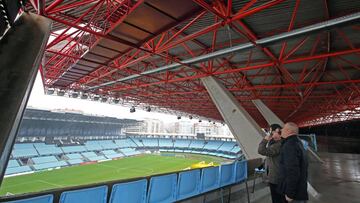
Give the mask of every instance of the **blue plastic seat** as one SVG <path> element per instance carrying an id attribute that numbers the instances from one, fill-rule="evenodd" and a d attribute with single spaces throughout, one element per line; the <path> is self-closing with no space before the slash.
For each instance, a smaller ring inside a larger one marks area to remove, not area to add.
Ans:
<path id="1" fill-rule="evenodd" d="M 225 164 L 220 166 L 220 187 L 221 187 L 235 183 L 236 173 L 235 166 L 235 162 L 234 162 L 230 164 Z"/>
<path id="2" fill-rule="evenodd" d="M 200 192 L 200 170 L 194 170 L 190 171 L 182 172 L 179 173 L 177 191 L 177 200 L 180 200 L 188 198 L 199 194 Z"/>
<path id="3" fill-rule="evenodd" d="M 91 188 L 62 192 L 60 199 L 60 203 L 78 203 L 82 202 L 91 203 L 106 203 L 107 201 L 107 193 L 108 189 L 107 186 L 101 186 L 97 187 Z"/>
<path id="4" fill-rule="evenodd" d="M 145 203 L 146 201 L 147 184 L 147 180 L 146 179 L 142 179 L 142 180 L 117 184 L 114 185 L 112 191 L 110 198 L 110 203 Z"/>
<path id="5" fill-rule="evenodd" d="M 302 143 L 305 151 L 307 151 L 309 147 L 309 143 L 305 140 L 301 140 Z"/>
<path id="6" fill-rule="evenodd" d="M 6 202 L 7 203 L 52 203 L 53 201 L 53 195 L 43 195 L 45 196 L 40 196 L 27 199 L 24 199 L 12 201 Z"/>
<path id="7" fill-rule="evenodd" d="M 201 193 L 207 192 L 215 189 L 219 188 L 219 167 L 208 167 L 210 168 L 206 168 L 202 169 L 201 180 L 201 190 L 200 188 Z"/>
<path id="8" fill-rule="evenodd" d="M 150 180 L 149 188 L 148 193 L 148 203 L 167 203 L 176 201 L 176 194 L 177 178 L 177 174 L 168 174 L 170 175 L 166 175 L 153 177 Z"/>
<path id="9" fill-rule="evenodd" d="M 239 161 L 235 162 L 235 174 L 236 174 L 235 178 L 235 182 L 241 182 L 247 179 L 247 161 L 245 160 L 241 161 Z"/>

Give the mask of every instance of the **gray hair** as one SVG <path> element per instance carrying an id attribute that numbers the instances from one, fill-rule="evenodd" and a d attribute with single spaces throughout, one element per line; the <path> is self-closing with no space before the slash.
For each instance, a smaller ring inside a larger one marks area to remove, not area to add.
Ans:
<path id="1" fill-rule="evenodd" d="M 291 133 L 298 134 L 299 132 L 299 127 L 293 122 L 289 122 L 285 124 Z"/>

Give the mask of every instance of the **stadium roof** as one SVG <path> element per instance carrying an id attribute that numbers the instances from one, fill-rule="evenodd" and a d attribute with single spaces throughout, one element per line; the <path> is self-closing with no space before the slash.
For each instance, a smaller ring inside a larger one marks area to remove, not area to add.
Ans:
<path id="1" fill-rule="evenodd" d="M 324 30 L 309 33 L 263 45 L 260 40 L 277 37 L 284 33 L 347 15 L 358 15 L 360 10 L 360 0 L 318 0 L 276 0 L 270 1 L 258 0 L 215 0 L 211 1 L 197 0 L 55 0 L 46 0 L 44 5 L 37 5 L 35 1 L 30 1 L 25 8 L 51 18 L 54 22 L 51 39 L 48 43 L 41 72 L 46 89 L 64 90 L 68 92 L 85 92 L 91 97 L 97 95 L 115 101 L 121 100 L 134 105 L 149 105 L 219 120 L 223 120 L 199 79 L 211 75 L 216 77 L 229 89 L 260 125 L 265 126 L 265 121 L 252 103 L 253 99 L 262 99 L 283 121 L 291 120 L 303 125 L 312 125 L 320 123 L 359 118 L 360 94 L 360 56 L 360 27 L 358 21 Z M 250 47 L 192 63 L 186 61 L 230 48 L 246 44 Z"/>

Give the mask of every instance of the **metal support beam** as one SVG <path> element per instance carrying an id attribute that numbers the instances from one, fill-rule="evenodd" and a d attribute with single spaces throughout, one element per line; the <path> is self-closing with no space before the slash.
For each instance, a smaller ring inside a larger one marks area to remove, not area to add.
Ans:
<path id="1" fill-rule="evenodd" d="M 141 73 L 132 75 L 113 81 L 104 83 L 88 88 L 88 90 L 92 90 L 97 89 L 101 87 L 115 84 L 120 82 L 124 82 L 142 77 L 143 76 L 177 69 L 185 64 L 187 65 L 191 65 L 195 64 L 212 59 L 235 53 L 236 52 L 248 50 L 256 47 L 256 45 L 267 46 L 277 42 L 287 40 L 298 37 L 303 35 L 312 33 L 324 30 L 333 28 L 335 26 L 340 26 L 340 25 L 358 21 L 360 20 L 360 12 L 352 14 L 318 23 L 308 26 L 283 33 L 260 39 L 253 42 L 250 42 L 227 48 L 207 54 L 189 59 L 184 60 L 177 63 L 176 62 L 165 66 L 150 70 L 145 71 Z"/>
<path id="2" fill-rule="evenodd" d="M 236 139 L 242 151 L 247 159 L 252 159 L 261 158 L 262 156 L 258 154 L 257 149 L 260 142 L 264 134 L 260 127 L 255 121 L 241 105 L 233 95 L 220 83 L 213 77 L 209 76 L 210 77 L 202 78 L 201 80 L 203 84 L 206 88 L 212 100 L 220 113 L 229 127 L 229 128 Z"/>
<path id="3" fill-rule="evenodd" d="M 45 49 L 46 44 L 50 34 L 51 21 L 44 17 L 29 13 L 23 13 L 10 29 L 0 41 L 0 115 L 0 184 L 1 184 L 16 137 L 19 125 L 31 91 L 39 65 Z"/>

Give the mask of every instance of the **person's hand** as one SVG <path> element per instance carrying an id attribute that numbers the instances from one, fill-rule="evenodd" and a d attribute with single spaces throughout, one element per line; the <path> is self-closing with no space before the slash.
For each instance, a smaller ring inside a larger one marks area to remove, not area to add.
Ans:
<path id="1" fill-rule="evenodd" d="M 266 135 L 264 138 L 265 140 L 269 141 L 273 138 L 269 135 Z"/>
<path id="2" fill-rule="evenodd" d="M 294 200 L 290 198 L 289 198 L 286 194 L 285 197 L 287 202 L 292 202 Z"/>

